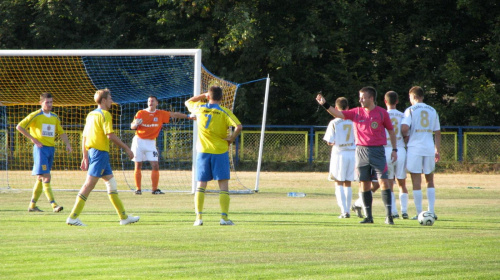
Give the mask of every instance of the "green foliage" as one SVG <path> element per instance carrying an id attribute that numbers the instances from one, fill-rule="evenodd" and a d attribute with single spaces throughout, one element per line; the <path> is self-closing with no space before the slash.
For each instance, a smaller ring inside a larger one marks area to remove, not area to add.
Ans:
<path id="1" fill-rule="evenodd" d="M 494 1 L 447 0 L 441 1 L 386 0 L 366 1 L 322 0 L 305 2 L 294 0 L 275 0 L 211 1 L 207 0 L 107 1 L 72 1 L 66 0 L 44 1 L 25 1 L 5 0 L 0 3 L 0 48 L 7 49 L 40 48 L 202 48 L 203 62 L 211 72 L 231 81 L 243 82 L 271 75 L 271 87 L 268 119 L 270 124 L 326 124 L 330 117 L 322 111 L 316 111 L 315 94 L 321 90 L 329 100 L 345 95 L 353 107 L 358 105 L 358 89 L 368 85 L 375 86 L 379 92 L 378 103 L 382 105 L 382 94 L 393 89 L 400 94 L 400 111 L 409 105 L 407 91 L 413 85 L 423 86 L 427 93 L 425 101 L 438 109 L 443 125 L 498 125 L 500 121 L 499 83 L 500 71 L 500 6 Z M 246 85 L 239 90 L 235 111 L 243 123 L 260 123 L 264 85 Z"/>

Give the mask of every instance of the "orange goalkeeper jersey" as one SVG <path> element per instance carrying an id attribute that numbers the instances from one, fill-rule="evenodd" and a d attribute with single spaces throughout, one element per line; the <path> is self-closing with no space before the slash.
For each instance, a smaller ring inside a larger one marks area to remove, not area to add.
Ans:
<path id="1" fill-rule="evenodd" d="M 137 136 L 142 139 L 149 139 L 153 140 L 157 138 L 162 127 L 163 123 L 169 123 L 170 119 L 170 112 L 162 110 L 155 110 L 154 112 L 150 112 L 147 110 L 139 110 L 134 118 L 135 119 L 142 119 L 143 121 L 141 125 L 137 128 L 136 133 Z"/>

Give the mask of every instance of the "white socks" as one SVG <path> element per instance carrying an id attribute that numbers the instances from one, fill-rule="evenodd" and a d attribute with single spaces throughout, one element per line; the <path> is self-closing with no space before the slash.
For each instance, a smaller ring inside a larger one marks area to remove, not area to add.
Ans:
<path id="1" fill-rule="evenodd" d="M 428 211 L 434 213 L 435 197 L 435 188 L 427 188 L 427 192 L 428 206 Z"/>
<path id="2" fill-rule="evenodd" d="M 422 191 L 420 190 L 413 190 L 413 194 L 415 206 L 416 207 L 417 215 L 421 213 L 422 211 L 422 199 L 423 201 L 422 195 Z"/>
<path id="3" fill-rule="evenodd" d="M 346 208 L 345 213 L 350 213 L 352 198 L 352 188 L 350 187 L 344 187 L 344 191 L 346 204 Z"/>
<path id="4" fill-rule="evenodd" d="M 393 191 L 391 191 L 391 214 L 393 215 L 397 215 L 398 213 L 396 205 L 396 201 L 395 196 Z"/>
<path id="5" fill-rule="evenodd" d="M 408 194 L 406 193 L 400 193 L 399 195 L 401 210 L 402 213 L 408 213 Z"/>
<path id="6" fill-rule="evenodd" d="M 342 214 L 349 213 L 349 209 L 347 209 L 346 202 L 346 197 L 344 193 L 344 187 L 340 185 L 336 185 L 336 191 L 335 191 L 337 202 L 341 210 L 341 212 Z"/>

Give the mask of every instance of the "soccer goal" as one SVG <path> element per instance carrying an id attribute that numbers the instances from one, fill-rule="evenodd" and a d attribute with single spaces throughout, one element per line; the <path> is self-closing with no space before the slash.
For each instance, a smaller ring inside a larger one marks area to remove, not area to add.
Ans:
<path id="1" fill-rule="evenodd" d="M 165 50 L 159 49 L 145 50 L 0 50 L 0 155 L 0 188 L 30 189 L 35 181 L 31 175 L 32 163 L 32 143 L 16 131 L 16 125 L 30 113 L 40 108 L 39 95 L 44 92 L 50 92 L 54 97 L 53 112 L 58 115 L 71 143 L 73 150 L 71 154 L 66 152 L 62 141 L 56 137 L 56 150 L 52 172 L 52 185 L 54 189 L 79 189 L 85 179 L 86 173 L 80 170 L 81 152 L 81 137 L 87 113 L 96 108 L 93 98 L 96 89 L 110 88 L 114 102 L 110 111 L 113 116 L 115 132 L 126 143 L 130 146 L 134 132 L 130 128 L 130 124 L 137 111 L 147 107 L 147 98 L 152 95 L 159 99 L 159 109 L 177 112 L 188 113 L 183 103 L 188 98 L 206 91 L 211 85 L 220 85 L 224 91 L 223 106 L 233 109 L 237 88 L 237 84 L 218 78 L 203 67 L 201 61 L 201 50 L 197 49 Z M 160 189 L 173 192 L 192 192 L 194 184 L 193 169 L 193 149 L 196 138 L 196 129 L 191 120 L 178 119 L 164 126 L 157 140 L 157 145 L 160 156 Z M 119 148 L 112 144 L 110 154 L 114 174 L 120 186 L 134 190 L 134 165 Z M 151 188 L 149 163 L 143 163 L 143 191 Z M 248 193 L 252 192 L 244 183 L 231 183 L 231 189 L 235 192 Z M 232 178 L 237 177 L 233 167 Z M 217 188 L 213 183 L 210 188 Z"/>

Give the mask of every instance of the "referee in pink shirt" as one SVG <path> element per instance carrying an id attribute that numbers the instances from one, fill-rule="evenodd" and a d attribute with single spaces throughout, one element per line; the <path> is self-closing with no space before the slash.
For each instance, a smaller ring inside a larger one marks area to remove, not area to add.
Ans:
<path id="1" fill-rule="evenodd" d="M 376 90 L 372 87 L 363 87 L 359 92 L 359 100 L 361 107 L 357 107 L 349 110 L 340 111 L 329 105 L 321 94 L 317 95 L 316 100 L 321 105 L 332 115 L 339 118 L 352 120 L 355 132 L 356 148 L 356 166 L 363 189 L 362 197 L 365 209 L 366 217 L 361 223 L 373 223 L 372 208 L 373 197 L 370 189 L 371 185 L 371 172 L 374 170 L 380 183 L 382 195 L 382 199 L 386 208 L 386 224 L 394 224 L 391 214 L 391 192 L 388 180 L 388 169 L 386 159 L 384 146 L 387 142 L 385 129 L 389 133 L 391 144 L 393 148 L 391 156 L 392 161 L 397 161 L 397 151 L 396 138 L 393 126 L 388 113 L 384 108 L 375 105 L 377 94 Z"/>

